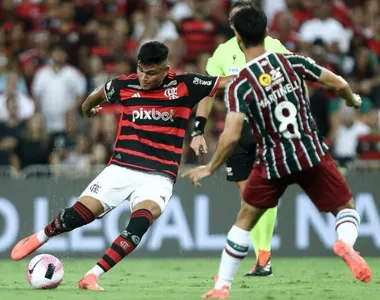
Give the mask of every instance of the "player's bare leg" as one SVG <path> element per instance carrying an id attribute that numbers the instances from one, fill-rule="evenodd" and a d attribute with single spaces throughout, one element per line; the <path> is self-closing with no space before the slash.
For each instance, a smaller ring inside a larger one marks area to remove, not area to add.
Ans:
<path id="1" fill-rule="evenodd" d="M 229 297 L 229 291 L 233 280 L 240 264 L 241 260 L 245 258 L 248 252 L 250 241 L 250 232 L 255 225 L 266 210 L 267 209 L 259 209 L 252 206 L 243 201 L 241 208 L 238 214 L 236 222 L 227 235 L 227 241 L 223 251 L 219 268 L 218 277 L 213 289 L 212 289 L 201 297 L 205 298 L 224 299 Z"/>
<path id="2" fill-rule="evenodd" d="M 339 207 L 332 212 L 336 217 L 336 230 L 338 238 L 333 247 L 334 252 L 345 262 L 353 275 L 358 279 L 364 282 L 369 282 L 371 279 L 371 272 L 369 266 L 361 256 L 353 248 L 354 245 L 358 236 L 358 230 L 360 223 L 360 219 L 359 215 L 355 209 L 354 200 L 352 199 L 343 206 Z"/>
<path id="3" fill-rule="evenodd" d="M 90 197 L 81 197 L 72 207 L 63 209 L 56 216 L 44 229 L 34 234 L 19 241 L 14 247 L 11 253 L 11 258 L 14 260 L 19 260 L 24 258 L 32 253 L 46 243 L 49 239 L 62 233 L 70 231 L 92 222 L 99 214 L 103 213 L 104 209 L 102 203 L 97 199 Z"/>
<path id="4" fill-rule="evenodd" d="M 131 253 L 139 244 L 143 236 L 147 231 L 155 219 L 156 220 L 161 214 L 161 207 L 155 202 L 150 200 L 146 200 L 136 204 L 133 208 L 128 225 L 124 231 L 115 239 L 111 246 L 99 260 L 95 266 L 90 270 L 86 274 L 78 283 L 79 288 L 91 290 L 100 290 L 97 282 L 100 276 L 107 272 L 125 257 Z"/>

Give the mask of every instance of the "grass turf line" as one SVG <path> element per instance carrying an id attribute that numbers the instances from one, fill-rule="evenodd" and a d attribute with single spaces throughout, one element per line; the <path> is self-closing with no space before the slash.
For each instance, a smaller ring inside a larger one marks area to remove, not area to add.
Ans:
<path id="1" fill-rule="evenodd" d="M 8 300 L 29 299 L 46 300 L 79 300 L 83 299 L 106 300 L 131 299 L 135 300 L 146 299 L 175 300 L 199 299 L 200 295 L 212 287 L 212 278 L 215 274 L 219 263 L 219 259 L 126 259 L 102 277 L 99 283 L 105 288 L 105 292 L 82 291 L 77 288 L 77 282 L 88 269 L 92 267 L 96 260 L 63 259 L 65 275 L 63 284 L 57 290 L 33 290 L 27 282 L 25 273 L 28 260 L 16 262 L 4 260 L 0 262 L 0 299 Z M 373 278 L 369 284 L 361 283 L 353 277 L 344 263 L 338 258 L 310 258 L 295 259 L 273 258 L 273 264 L 274 276 L 270 278 L 247 278 L 243 277 L 244 272 L 250 269 L 252 261 L 246 259 L 242 264 L 233 286 L 230 299 L 301 300 L 316 300 L 324 299 L 339 300 L 378 299 L 380 292 L 380 279 L 377 275 L 380 271 L 380 259 L 367 259 L 372 271 Z"/>

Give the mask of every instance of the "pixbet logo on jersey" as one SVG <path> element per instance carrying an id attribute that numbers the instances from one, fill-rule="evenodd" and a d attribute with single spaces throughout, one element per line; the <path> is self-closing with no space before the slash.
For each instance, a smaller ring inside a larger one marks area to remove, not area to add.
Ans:
<path id="1" fill-rule="evenodd" d="M 144 120 L 158 120 L 169 121 L 174 122 L 173 115 L 174 117 L 174 109 L 170 109 L 169 113 L 168 111 L 161 112 L 153 108 L 150 110 L 145 110 L 141 107 L 140 110 L 133 110 L 132 113 L 132 122 L 134 122 L 139 119 Z"/>

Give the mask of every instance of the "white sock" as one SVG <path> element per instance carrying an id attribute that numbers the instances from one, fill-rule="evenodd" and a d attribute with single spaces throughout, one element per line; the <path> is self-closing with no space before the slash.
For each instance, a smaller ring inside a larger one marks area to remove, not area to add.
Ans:
<path id="1" fill-rule="evenodd" d="M 95 274 L 98 279 L 102 274 L 106 273 L 105 272 L 100 266 L 96 265 L 86 273 L 86 275 L 91 274 Z"/>
<path id="2" fill-rule="evenodd" d="M 354 245 L 358 236 L 358 230 L 360 223 L 360 217 L 356 210 L 352 209 L 343 209 L 337 214 L 336 219 L 336 225 L 335 229 L 337 233 L 338 239 L 354 247 Z"/>
<path id="3" fill-rule="evenodd" d="M 218 274 L 219 276 L 218 280 L 215 285 L 215 289 L 220 289 L 226 285 L 230 287 L 233 280 L 238 270 L 241 260 L 245 258 L 248 253 L 250 242 L 250 232 L 242 229 L 234 225 L 229 232 L 227 237 L 227 241 L 224 250 L 223 250 Z"/>
<path id="4" fill-rule="evenodd" d="M 49 238 L 45 233 L 43 228 L 42 230 L 37 233 L 37 239 L 42 243 L 46 243 L 49 239 Z"/>

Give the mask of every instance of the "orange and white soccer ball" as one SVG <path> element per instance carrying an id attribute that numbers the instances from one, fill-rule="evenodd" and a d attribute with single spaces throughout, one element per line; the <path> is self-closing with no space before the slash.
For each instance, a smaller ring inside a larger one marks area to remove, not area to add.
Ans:
<path id="1" fill-rule="evenodd" d="M 46 254 L 40 254 L 33 258 L 29 263 L 26 272 L 27 277 L 28 281 L 33 288 L 38 289 L 54 289 L 58 287 L 61 283 L 63 279 L 64 275 L 64 270 L 63 265 L 59 259 L 52 255 Z"/>

